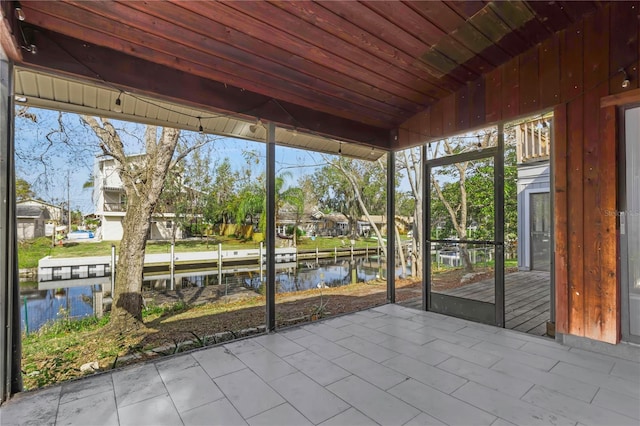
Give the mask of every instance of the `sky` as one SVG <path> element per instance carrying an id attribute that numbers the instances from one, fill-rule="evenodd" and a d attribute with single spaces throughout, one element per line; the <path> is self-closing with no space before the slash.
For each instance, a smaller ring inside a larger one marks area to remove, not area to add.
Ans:
<path id="1" fill-rule="evenodd" d="M 31 184 L 37 198 L 56 204 L 66 201 L 69 192 L 72 209 L 87 214 L 93 212 L 94 208 L 91 199 L 92 188 L 83 188 L 84 184 L 91 179 L 91 173 L 96 155 L 100 153 L 96 136 L 82 125 L 78 114 L 64 113 L 61 122 L 57 111 L 34 108 L 29 108 L 28 112 L 36 119 L 17 117 L 15 123 L 16 167 L 16 177 L 23 179 Z M 212 162 L 228 157 L 235 171 L 247 166 L 243 152 L 250 150 L 257 150 L 262 163 L 254 166 L 255 175 L 260 173 L 265 163 L 266 147 L 264 143 L 231 138 L 221 138 L 213 142 L 211 149 Z M 276 174 L 286 171 L 291 175 L 290 184 L 297 182 L 300 176 L 311 173 L 324 162 L 318 153 L 276 146 Z M 126 148 L 130 154 L 144 152 L 139 136 L 143 134 L 143 125 L 122 121 L 112 120 L 122 136 Z M 197 136 L 196 132 L 182 131 L 186 138 Z"/>

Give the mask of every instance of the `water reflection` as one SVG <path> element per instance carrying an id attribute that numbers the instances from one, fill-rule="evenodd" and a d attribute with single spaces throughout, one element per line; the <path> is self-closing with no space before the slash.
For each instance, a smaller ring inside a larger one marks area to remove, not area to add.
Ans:
<path id="1" fill-rule="evenodd" d="M 92 315 L 100 316 L 105 306 L 110 303 L 111 280 L 109 276 L 105 277 L 72 279 L 34 283 L 21 286 L 22 307 L 21 314 L 23 331 L 28 318 L 29 332 L 35 331 L 48 321 L 60 319 L 64 315 L 73 318 Z M 276 292 L 291 292 L 317 288 L 321 286 L 334 287 L 386 277 L 385 261 L 380 262 L 377 256 L 356 256 L 352 259 L 333 258 L 276 264 Z M 258 292 L 265 279 L 264 272 L 257 265 L 237 265 L 230 269 L 198 271 L 186 271 L 174 274 L 173 290 L 199 287 L 213 287 L 219 295 L 224 296 L 238 290 L 250 290 Z M 166 291 L 172 289 L 171 276 L 167 273 L 146 274 L 143 280 L 143 291 Z M 402 271 L 400 267 L 396 271 L 396 276 L 400 275 Z"/>

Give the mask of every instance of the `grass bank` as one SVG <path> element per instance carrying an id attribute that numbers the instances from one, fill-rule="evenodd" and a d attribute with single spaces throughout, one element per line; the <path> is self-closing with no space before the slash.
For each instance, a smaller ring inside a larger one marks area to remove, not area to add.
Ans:
<path id="1" fill-rule="evenodd" d="M 149 306 L 142 315 L 147 329 L 137 335 L 116 335 L 105 333 L 108 316 L 101 319 L 89 318 L 77 321 L 62 320 L 44 327 L 37 332 L 23 337 L 22 371 L 25 389 L 32 389 L 84 376 L 80 369 L 83 364 L 96 361 L 102 371 L 126 364 L 173 353 L 204 345 L 219 343 L 213 336 L 226 332 L 229 338 L 240 337 L 239 331 L 263 326 L 265 318 L 265 300 L 263 296 L 252 297 L 230 303 L 212 303 L 200 305 L 189 305 L 183 302 L 171 305 Z M 276 296 L 276 316 L 279 327 L 301 321 L 308 321 L 310 316 L 320 306 L 324 306 L 322 314 L 331 316 L 360 310 L 385 303 L 386 297 L 386 282 L 379 280 L 374 282 L 354 284 L 321 290 L 316 289 L 292 293 L 283 293 Z M 415 297 L 421 283 L 402 280 L 397 286 L 397 300 Z M 164 348 L 156 352 L 149 351 L 163 346 Z"/>
<path id="2" fill-rule="evenodd" d="M 57 258 L 95 256 L 109 256 L 111 252 L 111 246 L 115 243 L 117 251 L 118 242 L 106 241 L 92 242 L 94 241 L 68 242 L 61 246 L 52 247 L 50 238 L 45 237 L 21 242 L 18 248 L 18 258 L 19 268 L 37 268 L 38 260 L 46 256 Z M 260 244 L 253 241 L 239 239 L 232 237 L 214 237 L 214 238 L 194 240 L 176 240 L 175 251 L 180 252 L 210 251 L 217 250 L 218 244 L 222 244 L 223 250 L 244 249 L 258 248 Z M 298 243 L 298 250 L 332 250 L 336 247 L 350 247 L 350 240 L 343 238 L 318 237 L 313 240 L 309 238 L 302 238 Z M 149 241 L 147 245 L 146 254 L 169 253 L 171 245 L 170 241 Z M 366 248 L 374 249 L 378 246 L 374 239 L 360 239 L 355 241 L 354 248 Z"/>

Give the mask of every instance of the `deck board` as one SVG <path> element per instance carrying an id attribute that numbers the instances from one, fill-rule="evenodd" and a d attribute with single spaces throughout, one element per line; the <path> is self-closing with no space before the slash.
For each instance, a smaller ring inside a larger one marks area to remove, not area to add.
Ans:
<path id="1" fill-rule="evenodd" d="M 546 335 L 546 323 L 550 318 L 550 273 L 542 271 L 519 271 L 505 275 L 505 328 L 526 332 L 530 334 L 541 335 Z M 439 293 L 459 297 L 469 298 L 486 302 L 494 303 L 494 279 L 485 280 L 448 290 L 439 291 Z M 405 306 L 421 310 L 421 297 L 400 303 Z"/>

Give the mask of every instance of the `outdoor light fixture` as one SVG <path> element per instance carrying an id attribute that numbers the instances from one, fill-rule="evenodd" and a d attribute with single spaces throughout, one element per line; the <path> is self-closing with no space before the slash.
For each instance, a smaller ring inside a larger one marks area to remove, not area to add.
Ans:
<path id="1" fill-rule="evenodd" d="M 122 109 L 121 102 L 122 104 L 121 98 L 122 92 L 119 92 L 118 96 L 115 101 L 114 108 L 113 106 L 113 111 L 117 113 L 122 113 Z"/>
<path id="2" fill-rule="evenodd" d="M 198 119 L 199 125 L 198 130 L 200 134 L 204 134 L 204 130 L 201 122 L 201 117 L 197 117 Z"/>
<path id="3" fill-rule="evenodd" d="M 14 99 L 16 102 L 25 103 L 26 103 L 28 99 L 26 97 L 22 96 L 15 96 Z"/>
<path id="4" fill-rule="evenodd" d="M 258 118 L 255 124 L 250 125 L 249 128 L 250 132 L 255 134 L 258 128 L 259 127 L 264 127 L 263 123 L 262 123 L 261 119 Z"/>
<path id="5" fill-rule="evenodd" d="M 620 68 L 619 71 L 619 72 L 623 74 L 623 80 L 621 84 L 622 88 L 628 88 L 630 85 L 630 80 L 627 73 L 624 68 Z"/>
<path id="6" fill-rule="evenodd" d="M 338 154 L 341 155 L 342 155 L 342 142 L 339 143 L 339 147 Z"/>
<path id="7" fill-rule="evenodd" d="M 17 3 L 15 7 L 15 12 L 16 18 L 20 21 L 25 21 L 26 17 L 24 12 L 21 7 L 19 3 Z"/>

